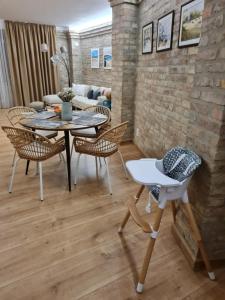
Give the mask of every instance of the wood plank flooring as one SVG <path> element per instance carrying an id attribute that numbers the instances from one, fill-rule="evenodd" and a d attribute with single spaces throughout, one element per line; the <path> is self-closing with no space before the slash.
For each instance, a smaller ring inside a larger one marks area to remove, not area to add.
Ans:
<path id="1" fill-rule="evenodd" d="M 122 236 L 117 234 L 117 229 L 126 211 L 125 201 L 136 193 L 138 186 L 130 180 L 126 179 L 118 156 L 114 155 L 110 162 L 110 169 L 112 178 L 113 196 L 109 195 L 107 185 L 105 167 L 101 166 L 99 180 L 96 179 L 94 158 L 82 156 L 79 173 L 78 184 L 70 194 L 67 189 L 67 179 L 65 166 L 57 156 L 43 164 L 44 180 L 44 192 L 45 200 L 42 204 L 39 200 L 39 181 L 35 173 L 35 165 L 31 164 L 29 175 L 24 176 L 25 162 L 20 161 L 15 179 L 13 193 L 9 195 L 7 191 L 13 153 L 13 149 L 1 129 L 0 132 L 0 262 L 0 300 L 129 300 L 133 299 L 140 300 L 148 299 L 155 300 L 172 300 L 176 299 L 193 300 L 225 299 L 225 269 L 216 270 L 218 281 L 212 282 L 208 279 L 204 270 L 196 273 L 191 270 L 185 258 L 171 235 L 170 226 L 172 221 L 170 210 L 166 210 L 148 274 L 143 295 L 136 294 L 135 287 L 145 251 L 148 237 L 137 228 L 132 221 L 129 222 Z M 140 158 L 141 154 L 134 144 L 124 144 L 121 149 L 126 160 Z M 147 197 L 146 192 L 139 206 L 145 218 L 149 218 L 144 209 Z M 0 110 L 0 125 L 7 124 L 6 110 Z M 73 155 L 72 166 L 75 165 L 76 155 Z M 153 211 L 151 218 L 155 216 Z"/>

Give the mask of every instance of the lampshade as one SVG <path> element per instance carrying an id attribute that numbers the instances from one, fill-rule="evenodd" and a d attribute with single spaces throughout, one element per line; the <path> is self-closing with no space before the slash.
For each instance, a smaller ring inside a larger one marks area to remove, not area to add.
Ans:
<path id="1" fill-rule="evenodd" d="M 42 52 L 48 52 L 48 45 L 46 43 L 42 43 L 40 46 L 41 53 Z"/>

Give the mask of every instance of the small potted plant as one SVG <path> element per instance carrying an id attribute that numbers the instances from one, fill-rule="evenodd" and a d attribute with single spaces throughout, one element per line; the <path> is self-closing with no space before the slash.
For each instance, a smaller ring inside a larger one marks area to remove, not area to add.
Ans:
<path id="1" fill-rule="evenodd" d="M 69 121 L 72 120 L 72 105 L 71 101 L 74 97 L 75 95 L 72 90 L 73 89 L 68 89 L 63 91 L 62 91 L 58 93 L 59 98 L 63 101 L 62 106 L 61 115 L 61 119 L 65 121 Z"/>

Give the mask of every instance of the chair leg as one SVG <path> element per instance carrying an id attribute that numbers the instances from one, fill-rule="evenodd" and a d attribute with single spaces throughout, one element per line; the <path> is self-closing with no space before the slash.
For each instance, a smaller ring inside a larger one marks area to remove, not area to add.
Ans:
<path id="1" fill-rule="evenodd" d="M 107 171 L 108 183 L 110 193 L 112 196 L 112 191 L 111 180 L 110 176 L 108 163 L 108 159 L 107 158 L 105 159 Z"/>
<path id="2" fill-rule="evenodd" d="M 13 167 L 15 162 L 16 156 L 16 151 L 15 149 L 13 157 L 12 166 Z"/>
<path id="3" fill-rule="evenodd" d="M 98 180 L 99 177 L 98 170 L 98 160 L 96 156 L 95 157 L 96 172 L 96 176 Z"/>
<path id="4" fill-rule="evenodd" d="M 122 232 L 130 217 L 130 211 L 128 210 L 125 216 L 123 221 L 120 226 L 118 230 L 118 233 L 122 233 Z M 136 203 L 139 201 L 140 197 L 144 190 L 145 186 L 143 184 L 138 191 L 138 192 L 135 197 Z"/>
<path id="5" fill-rule="evenodd" d="M 75 170 L 74 181 L 74 185 L 78 184 L 77 183 L 77 177 L 79 165 L 79 161 L 80 159 L 81 153 L 79 153 L 76 164 Z"/>
<path id="6" fill-rule="evenodd" d="M 102 166 L 101 157 L 99 157 L 99 163 L 101 169 Z"/>
<path id="7" fill-rule="evenodd" d="M 42 166 L 42 162 L 38 162 L 39 175 L 40 181 L 40 200 L 42 201 L 44 200 L 43 191 L 43 177 Z"/>
<path id="8" fill-rule="evenodd" d="M 158 234 L 161 221 L 163 215 L 164 209 L 158 208 L 155 223 L 153 227 L 153 231 L 150 235 L 150 239 L 147 250 L 144 260 L 143 267 L 142 265 L 142 270 L 140 275 L 138 284 L 136 290 L 138 293 L 142 293 L 144 288 L 144 284 L 148 269 L 152 254 L 156 240 Z"/>
<path id="9" fill-rule="evenodd" d="M 126 178 L 128 179 L 128 175 L 126 167 L 124 161 L 123 157 L 120 151 L 118 150 L 119 155 L 122 163 Z"/>
<path id="10" fill-rule="evenodd" d="M 72 162 L 73 149 L 74 145 L 72 142 L 71 153 L 71 155 L 70 156 Z"/>
<path id="11" fill-rule="evenodd" d="M 30 160 L 27 160 L 26 168 L 25 175 L 28 175 L 29 168 L 30 162 Z"/>
<path id="12" fill-rule="evenodd" d="M 175 201 L 171 201 L 171 205 L 173 218 L 173 222 L 175 223 L 176 221 L 176 217 L 177 211 Z"/>
<path id="13" fill-rule="evenodd" d="M 17 158 L 14 162 L 13 166 L 12 173 L 9 186 L 8 192 L 11 193 L 12 193 L 12 190 L 14 178 L 16 170 L 17 164 L 20 158 Z"/>
<path id="14" fill-rule="evenodd" d="M 185 203 L 184 202 L 185 209 L 186 209 L 189 220 L 190 225 L 192 230 L 194 234 L 194 236 L 198 244 L 199 249 L 207 271 L 208 273 L 208 275 L 211 280 L 215 280 L 215 275 L 212 269 L 207 253 L 204 245 L 202 239 L 199 228 L 198 227 L 192 210 L 191 206 L 189 202 Z"/>

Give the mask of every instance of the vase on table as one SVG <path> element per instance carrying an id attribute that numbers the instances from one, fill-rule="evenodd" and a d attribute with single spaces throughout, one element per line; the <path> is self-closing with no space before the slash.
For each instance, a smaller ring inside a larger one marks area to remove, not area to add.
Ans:
<path id="1" fill-rule="evenodd" d="M 64 121 L 71 121 L 72 119 L 72 103 L 70 102 L 63 102 L 62 104 L 61 115 L 61 119 Z"/>

